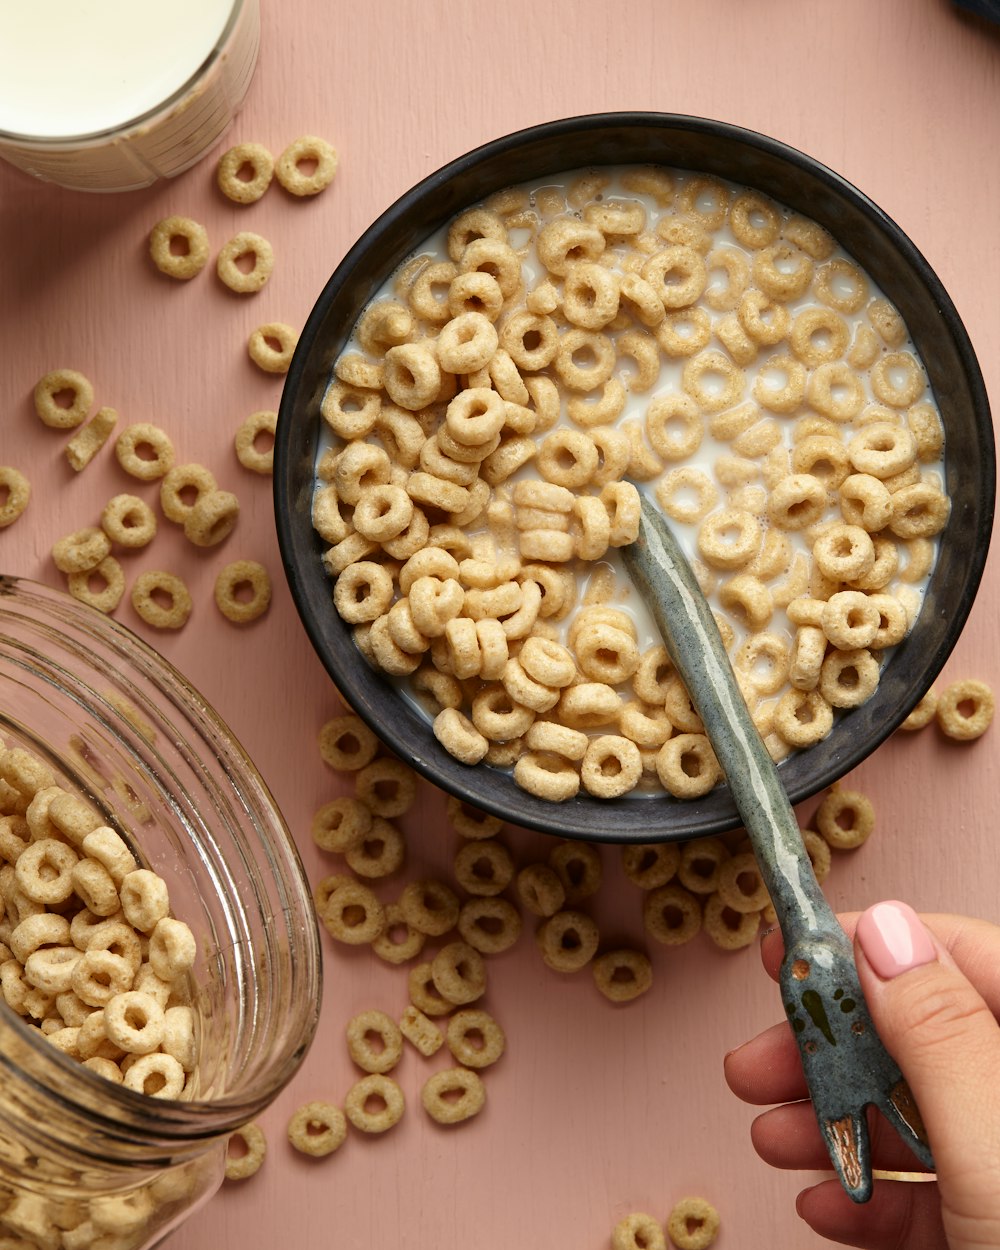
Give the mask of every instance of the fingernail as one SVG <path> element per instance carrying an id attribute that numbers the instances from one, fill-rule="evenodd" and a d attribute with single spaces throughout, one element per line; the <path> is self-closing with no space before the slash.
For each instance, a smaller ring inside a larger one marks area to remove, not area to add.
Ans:
<path id="1" fill-rule="evenodd" d="M 911 969 L 933 962 L 938 955 L 928 932 L 913 909 L 897 899 L 877 903 L 865 911 L 859 920 L 857 928 L 857 938 L 864 953 L 876 974 L 884 980 L 892 979 Z"/>

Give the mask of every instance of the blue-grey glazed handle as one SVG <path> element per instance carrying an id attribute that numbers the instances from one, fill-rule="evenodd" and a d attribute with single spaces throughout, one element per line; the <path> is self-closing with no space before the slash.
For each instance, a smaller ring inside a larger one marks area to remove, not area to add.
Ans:
<path id="1" fill-rule="evenodd" d="M 851 945 L 817 884 L 796 818 L 775 766 L 746 708 L 711 610 L 665 518 L 653 502 L 643 494 L 639 538 L 621 551 L 625 565 L 656 620 L 667 650 L 701 718 L 749 836 L 783 934 L 785 955 L 779 978 L 785 1009 L 795 1036 L 819 1125 L 841 1183 L 854 1201 L 867 1201 L 872 1191 L 870 1154 L 864 1107 L 878 1104 L 923 1163 L 933 1166 L 924 1128 L 903 1076 L 877 1036 L 861 990 Z"/>

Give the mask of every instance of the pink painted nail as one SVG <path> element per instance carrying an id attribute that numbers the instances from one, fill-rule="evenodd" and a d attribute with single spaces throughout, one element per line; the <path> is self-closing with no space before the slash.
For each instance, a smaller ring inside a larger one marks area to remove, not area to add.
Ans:
<path id="1" fill-rule="evenodd" d="M 873 905 L 862 914 L 857 927 L 857 937 L 864 954 L 879 977 L 887 981 L 907 971 L 937 960 L 937 952 L 928 932 L 911 906 L 897 900 L 889 900 Z"/>

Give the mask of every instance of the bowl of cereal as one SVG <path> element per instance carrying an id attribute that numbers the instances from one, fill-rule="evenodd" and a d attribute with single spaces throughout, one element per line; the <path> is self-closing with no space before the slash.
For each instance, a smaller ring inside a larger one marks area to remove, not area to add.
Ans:
<path id="1" fill-rule="evenodd" d="M 672 522 L 712 605 L 745 697 L 794 803 L 832 783 L 882 743 L 926 692 L 961 632 L 983 572 L 995 494 L 994 438 L 982 376 L 960 318 L 938 278 L 907 236 L 865 195 L 804 153 L 734 125 L 677 115 L 622 113 L 565 119 L 494 140 L 432 174 L 388 209 L 353 247 L 326 285 L 303 331 L 282 396 L 275 446 L 275 515 L 287 580 L 310 639 L 343 696 L 390 748 L 453 796 L 515 823 L 569 837 L 645 841 L 700 836 L 738 826 L 739 817 L 686 692 L 622 566 L 620 549 L 634 539 L 640 491 L 652 496 Z"/>

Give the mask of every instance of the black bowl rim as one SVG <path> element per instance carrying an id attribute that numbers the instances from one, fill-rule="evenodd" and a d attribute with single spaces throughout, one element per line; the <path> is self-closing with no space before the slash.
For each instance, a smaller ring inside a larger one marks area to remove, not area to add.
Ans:
<path id="1" fill-rule="evenodd" d="M 730 800 L 729 811 L 704 813 L 698 801 L 680 804 L 688 818 L 684 828 L 661 829 L 641 821 L 627 828 L 616 824 L 629 808 L 651 814 L 656 797 L 628 797 L 612 802 L 581 796 L 592 808 L 596 828 L 578 828 L 579 808 L 574 804 L 548 803 L 511 786 L 513 805 L 495 799 L 481 787 L 481 770 L 459 764 L 440 749 L 426 725 L 423 749 L 400 749 L 396 726 L 388 726 L 346 674 L 333 665 L 322 625 L 309 612 L 295 557 L 295 530 L 286 482 L 291 464 L 292 411 L 311 350 L 319 336 L 329 308 L 362 257 L 424 201 L 447 186 L 455 177 L 533 142 L 550 141 L 591 128 L 622 127 L 660 129 L 734 141 L 793 166 L 850 200 L 889 242 L 931 296 L 961 364 L 976 422 L 978 445 L 976 493 L 979 503 L 974 534 L 970 535 L 962 600 L 949 606 L 947 627 L 932 655 L 922 661 L 924 677 L 871 737 L 850 744 L 821 771 L 787 787 L 792 804 L 805 801 L 858 765 L 890 736 L 931 686 L 957 642 L 973 604 L 984 569 L 992 526 L 995 492 L 995 457 L 992 424 L 986 387 L 971 341 L 956 307 L 932 267 L 906 233 L 867 195 L 820 161 L 779 140 L 735 124 L 692 115 L 643 111 L 611 111 L 574 116 L 541 123 L 495 138 L 446 163 L 413 186 L 380 214 L 348 251 L 326 283 L 306 321 L 283 387 L 275 438 L 273 492 L 279 550 L 293 601 L 312 644 L 339 692 L 368 726 L 421 774 L 454 797 L 517 825 L 565 837 L 600 841 L 643 842 L 683 840 L 738 828 L 742 822 Z M 441 215 L 441 224 L 453 214 L 451 209 Z M 712 795 L 729 793 L 723 784 Z"/>

